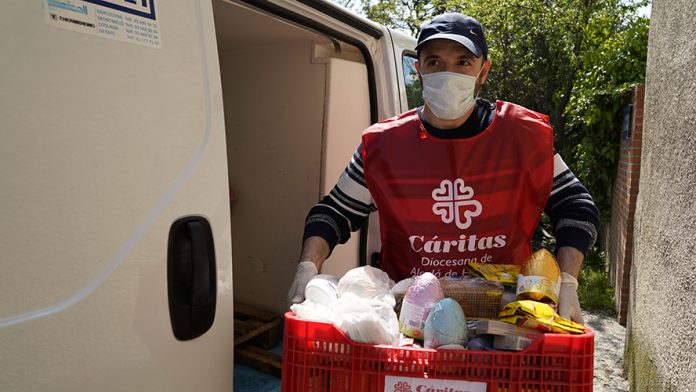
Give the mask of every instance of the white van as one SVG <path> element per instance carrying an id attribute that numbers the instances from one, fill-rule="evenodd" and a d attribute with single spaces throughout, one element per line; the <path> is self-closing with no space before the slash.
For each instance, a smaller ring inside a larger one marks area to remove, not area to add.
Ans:
<path id="1" fill-rule="evenodd" d="M 370 124 L 409 109 L 405 89 L 412 81 L 415 41 L 323 0 L 12 0 L 2 4 L 0 14 L 0 330 L 0 391 L 228 391 L 232 389 L 234 301 L 277 312 L 285 311 L 285 297 L 297 264 L 306 212 L 332 187 L 359 142 L 361 131 Z M 335 251 L 324 272 L 338 274 L 367 261 L 376 245 L 365 231 Z"/>

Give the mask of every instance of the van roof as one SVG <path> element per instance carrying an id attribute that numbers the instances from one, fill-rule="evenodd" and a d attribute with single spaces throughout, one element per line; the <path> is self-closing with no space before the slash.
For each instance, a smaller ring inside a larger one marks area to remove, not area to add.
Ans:
<path id="1" fill-rule="evenodd" d="M 352 11 L 340 5 L 328 0 L 298 0 L 298 2 L 302 3 L 312 8 L 347 24 L 355 28 L 376 38 L 381 38 L 384 33 L 384 26 Z"/>

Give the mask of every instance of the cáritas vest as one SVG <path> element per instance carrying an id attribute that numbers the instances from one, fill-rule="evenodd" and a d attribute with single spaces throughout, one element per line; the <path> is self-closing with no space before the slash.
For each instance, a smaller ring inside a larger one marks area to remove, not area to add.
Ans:
<path id="1" fill-rule="evenodd" d="M 530 241 L 550 193 L 553 180 L 553 131 L 546 116 L 507 102 L 498 101 L 493 122 L 478 135 L 465 139 L 438 139 L 427 133 L 415 109 L 372 126 L 363 133 L 362 150 L 366 182 L 379 211 L 382 248 L 382 267 L 393 280 L 398 280 L 428 271 L 440 276 L 460 276 L 469 261 L 490 263 L 521 264 L 531 253 Z"/>

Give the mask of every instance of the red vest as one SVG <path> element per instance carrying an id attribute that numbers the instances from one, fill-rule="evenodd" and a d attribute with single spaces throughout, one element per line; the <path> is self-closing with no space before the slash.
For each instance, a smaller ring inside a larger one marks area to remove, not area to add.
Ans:
<path id="1" fill-rule="evenodd" d="M 507 102 L 497 101 L 495 117 L 489 127 L 476 136 L 466 139 L 439 139 L 427 133 L 415 109 L 396 117 L 373 125 L 363 133 L 362 141 L 365 178 L 379 212 L 382 247 L 382 268 L 396 281 L 428 271 L 440 276 L 461 276 L 468 261 L 511 264 L 521 264 L 531 253 L 530 240 L 549 196 L 553 180 L 553 131 L 546 116 Z"/>

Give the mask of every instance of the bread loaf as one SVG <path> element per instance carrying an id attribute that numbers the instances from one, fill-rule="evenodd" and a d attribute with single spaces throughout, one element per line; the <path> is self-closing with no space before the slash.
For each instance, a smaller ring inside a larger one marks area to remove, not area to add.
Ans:
<path id="1" fill-rule="evenodd" d="M 532 300 L 542 302 L 548 302 L 557 303 L 560 286 L 559 282 L 560 278 L 560 269 L 558 264 L 552 254 L 545 249 L 540 249 L 531 255 L 523 264 L 520 270 L 517 287 L 517 300 Z"/>

